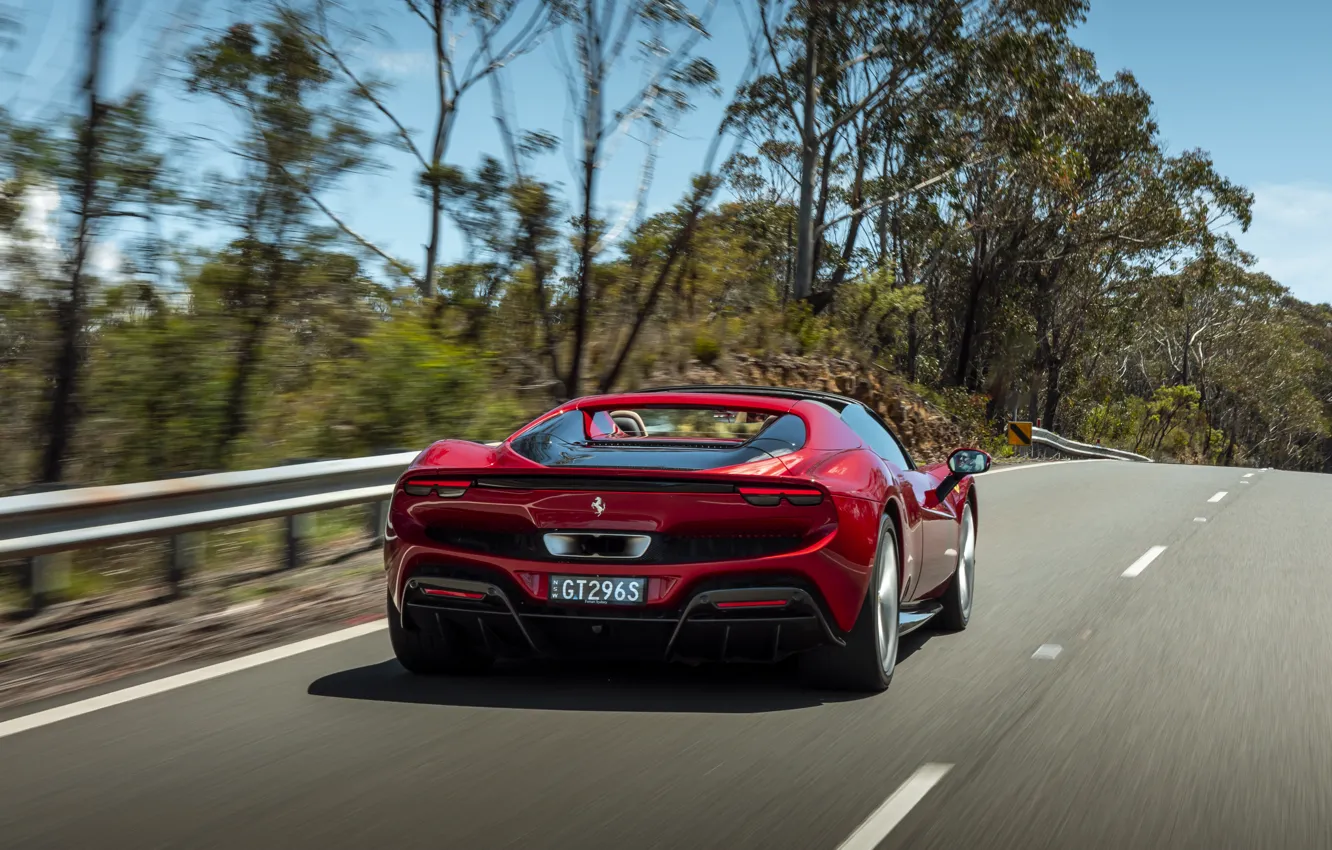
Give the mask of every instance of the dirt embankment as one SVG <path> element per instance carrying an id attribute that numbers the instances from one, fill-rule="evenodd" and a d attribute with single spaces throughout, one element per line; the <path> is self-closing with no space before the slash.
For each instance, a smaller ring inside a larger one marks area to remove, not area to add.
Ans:
<path id="1" fill-rule="evenodd" d="M 777 355 L 762 357 L 733 355 L 711 367 L 694 362 L 681 374 L 658 373 L 652 376 L 651 384 L 728 384 L 781 386 L 837 393 L 853 398 L 872 407 L 890 422 L 918 463 L 931 463 L 944 460 L 950 450 L 963 445 L 976 445 L 982 437 L 980 425 L 949 414 L 928 400 L 908 383 L 883 369 L 836 358 Z"/>

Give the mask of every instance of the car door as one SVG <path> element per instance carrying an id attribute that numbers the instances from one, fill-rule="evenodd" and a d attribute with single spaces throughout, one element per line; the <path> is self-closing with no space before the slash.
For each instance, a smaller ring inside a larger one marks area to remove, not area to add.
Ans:
<path id="1" fill-rule="evenodd" d="M 938 483 L 930 475 L 917 469 L 910 456 L 885 422 L 866 407 L 852 403 L 843 410 L 842 417 L 876 454 L 890 466 L 896 478 L 907 486 L 921 516 L 918 579 L 913 586 L 906 588 L 908 599 L 916 599 L 948 580 L 955 565 L 955 558 L 946 554 L 956 543 L 957 519 L 934 496 Z"/>

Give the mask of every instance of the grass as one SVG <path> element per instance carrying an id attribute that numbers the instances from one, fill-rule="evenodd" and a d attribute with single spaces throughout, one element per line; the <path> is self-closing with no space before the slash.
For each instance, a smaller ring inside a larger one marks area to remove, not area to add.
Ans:
<path id="1" fill-rule="evenodd" d="M 229 604 L 240 604 L 260 600 L 279 593 L 291 586 L 285 582 L 275 582 L 271 583 L 256 583 L 244 585 L 233 588 L 228 592 L 227 600 Z"/>

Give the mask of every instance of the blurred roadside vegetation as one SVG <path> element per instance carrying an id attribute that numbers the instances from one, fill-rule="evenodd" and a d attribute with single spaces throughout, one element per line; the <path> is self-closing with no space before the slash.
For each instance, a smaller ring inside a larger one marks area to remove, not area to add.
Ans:
<path id="1" fill-rule="evenodd" d="M 434 44 L 442 73 L 435 99 L 415 105 L 416 133 L 397 117 L 365 54 L 374 37 L 361 17 L 388 7 L 354 0 L 247 4 L 225 21 L 186 22 L 183 52 L 161 59 L 174 72 L 128 92 L 109 91 L 104 59 L 118 44 L 109 0 L 80 0 L 89 65 L 69 114 L 46 121 L 0 113 L 0 492 L 48 481 L 87 485 L 421 447 L 445 435 L 498 440 L 530 416 L 574 395 L 638 386 L 700 366 L 725 370 L 731 356 L 830 356 L 893 372 L 907 389 L 998 448 L 1004 418 L 1033 418 L 1063 435 L 1189 463 L 1240 464 L 1332 471 L 1332 306 L 1304 304 L 1262 273 L 1232 237 L 1249 225 L 1253 195 L 1218 174 L 1204 151 L 1168 152 L 1158 134 L 1150 98 L 1128 71 L 1105 77 L 1069 34 L 1088 9 L 1084 0 L 902 0 L 842 3 L 738 0 L 750 45 L 720 44 L 708 36 L 712 4 L 626 1 L 605 21 L 580 3 L 408 0 L 390 5 Z M 614 215 L 597 171 L 625 131 L 643 141 L 643 187 L 681 114 L 719 98 L 727 107 L 714 145 L 689 186 L 655 187 L 679 199 L 665 213 Z M 329 200 L 351 174 L 373 171 L 387 145 L 418 160 L 413 182 L 392 188 L 421 209 L 425 262 L 396 257 L 343 220 Z M 503 93 L 530 74 L 565 74 L 574 118 L 568 139 L 520 125 Z M 472 164 L 452 161 L 448 145 L 462 99 L 492 101 L 505 149 Z M 163 89 L 226 114 L 237 129 L 223 141 L 187 137 L 159 120 L 155 104 Z M 709 57 L 720 50 L 749 50 L 745 76 L 723 88 Z M 188 221 L 221 239 L 194 245 L 164 236 L 171 221 Z M 564 151 L 576 166 L 569 186 L 546 181 L 540 166 Z M 49 241 L 34 228 L 34 200 L 56 197 Z M 115 270 L 92 263 L 94 247 L 114 240 L 122 249 Z M 442 232 L 461 235 L 462 255 L 442 257 Z M 630 89 L 624 103 L 602 103 L 607 83 Z M 558 42 L 567 65 L 535 48 Z M 209 148 L 208 170 L 195 170 L 201 145 Z"/>

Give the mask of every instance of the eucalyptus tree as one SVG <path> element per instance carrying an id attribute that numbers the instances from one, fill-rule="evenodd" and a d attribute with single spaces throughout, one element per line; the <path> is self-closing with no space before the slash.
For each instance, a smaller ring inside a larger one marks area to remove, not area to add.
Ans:
<path id="1" fill-rule="evenodd" d="M 259 26 L 241 22 L 208 37 L 187 53 L 189 91 L 215 99 L 230 109 L 242 130 L 229 150 L 238 165 L 234 174 L 213 174 L 206 194 L 194 200 L 199 211 L 237 233 L 225 256 L 234 273 L 228 277 L 226 298 L 239 325 L 234 363 L 225 394 L 224 418 L 211 461 L 223 466 L 248 425 L 253 378 L 259 366 L 265 334 L 285 303 L 302 298 L 302 269 L 311 249 L 328 241 L 320 222 L 332 212 L 319 196 L 333 189 L 348 172 L 364 167 L 373 138 L 364 128 L 363 104 L 349 88 L 338 84 L 335 70 L 311 38 L 310 19 L 292 8 L 278 7 Z"/>
<path id="2" fill-rule="evenodd" d="M 692 98 L 702 91 L 715 91 L 717 75 L 712 62 L 694 53 L 700 41 L 709 37 L 708 27 L 718 0 L 707 0 L 697 12 L 680 0 L 629 0 L 623 3 L 599 3 L 595 0 L 570 0 L 559 4 L 555 45 L 577 136 L 565 142 L 577 188 L 574 243 L 577 256 L 571 282 L 573 306 L 567 368 L 558 376 L 564 397 L 578 395 L 583 382 L 585 347 L 589 332 L 589 309 L 595 296 L 595 259 L 638 219 L 654 174 L 659 144 L 680 116 L 693 107 Z M 648 140 L 634 201 L 620 220 L 608 227 L 599 210 L 600 176 L 614 143 L 635 127 L 646 129 Z M 628 86 L 626 95 L 615 99 L 612 77 L 622 77 L 636 44 L 641 83 Z"/>
<path id="3" fill-rule="evenodd" d="M 109 222 L 115 219 L 149 219 L 157 207 L 170 201 L 170 193 L 164 186 L 165 155 L 159 149 L 146 95 L 136 91 L 115 99 L 107 94 L 106 74 L 111 46 L 114 5 L 106 0 L 88 0 L 86 7 L 85 53 L 86 63 L 79 87 L 79 107 L 67 130 L 45 133 L 49 147 L 35 179 L 49 182 L 58 194 L 59 266 L 55 313 L 58 346 L 47 376 L 48 393 L 39 430 L 45 442 L 38 476 L 42 482 L 62 482 L 81 416 L 90 304 L 97 284 L 93 261 L 95 247 L 109 236 Z M 29 128 L 27 138 L 30 142 L 41 129 Z"/>

